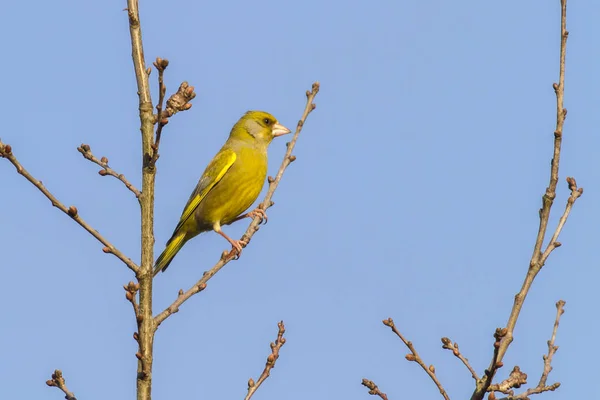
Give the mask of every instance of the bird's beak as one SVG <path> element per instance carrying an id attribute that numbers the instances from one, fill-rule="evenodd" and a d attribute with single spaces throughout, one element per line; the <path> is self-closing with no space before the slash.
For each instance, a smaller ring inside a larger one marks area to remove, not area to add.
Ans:
<path id="1" fill-rule="evenodd" d="M 272 131 L 273 137 L 276 137 L 281 136 L 287 134 L 291 132 L 290 129 L 289 129 L 282 125 L 277 123 L 273 125 L 273 129 Z"/>

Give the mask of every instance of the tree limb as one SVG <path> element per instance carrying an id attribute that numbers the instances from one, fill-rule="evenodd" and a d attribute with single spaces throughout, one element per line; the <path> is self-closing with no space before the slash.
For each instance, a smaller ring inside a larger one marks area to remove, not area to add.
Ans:
<path id="1" fill-rule="evenodd" d="M 435 367 L 431 364 L 428 368 L 417 352 L 413 344 L 404 337 L 397 329 L 391 317 L 386 320 L 382 320 L 383 324 L 391 328 L 391 329 L 402 341 L 408 348 L 412 352 L 404 357 L 409 361 L 413 361 L 420 365 L 424 371 L 428 374 L 435 384 L 439 390 L 441 395 L 443 396 L 445 400 L 451 400 L 435 374 Z"/>
<path id="2" fill-rule="evenodd" d="M 568 217 L 574 203 L 583 194 L 583 188 L 578 188 L 574 178 L 567 178 L 571 194 L 567 202 L 566 208 L 546 248 L 542 253 L 542 248 L 547 231 L 551 208 L 556 195 L 556 189 L 558 182 L 559 165 L 564 122 L 568 111 L 564 108 L 564 86 L 565 78 L 566 46 L 568 35 L 566 27 L 566 14 L 567 0 L 561 0 L 560 44 L 559 81 L 553 84 L 556 97 L 556 125 L 554 133 L 554 144 L 549 183 L 542 200 L 542 207 L 539 212 L 540 221 L 533 252 L 525 279 L 519 292 L 516 296 L 506 327 L 507 332 L 499 347 L 497 356 L 494 356 L 488 368 L 492 373 L 484 376 L 477 381 L 476 388 L 472 395 L 470 400 L 481 400 L 490 386 L 494 377 L 495 363 L 501 362 L 509 346 L 513 340 L 513 333 L 526 297 L 536 276 L 541 270 L 551 252 L 561 244 L 557 240 Z"/>
<path id="3" fill-rule="evenodd" d="M 82 154 L 82 156 L 86 159 L 104 168 L 98 172 L 102 176 L 112 176 L 122 182 L 130 191 L 134 193 L 139 203 L 139 197 L 141 196 L 141 192 L 132 184 L 126 179 L 124 175 L 118 173 L 109 167 L 107 158 L 103 156 L 100 160 L 95 157 L 91 151 L 90 145 L 83 144 L 76 149 Z"/>
<path id="4" fill-rule="evenodd" d="M 443 344 L 442 348 L 453 351 L 454 356 L 461 360 L 466 367 L 472 375 L 473 379 L 477 381 L 479 378 L 477 374 L 470 364 L 467 358 L 466 359 L 459 350 L 458 342 L 453 343 L 448 337 L 443 337 L 441 340 Z"/>
<path id="5" fill-rule="evenodd" d="M 286 340 L 283 336 L 285 332 L 285 327 L 283 321 L 278 322 L 278 333 L 277 338 L 275 342 L 270 344 L 271 350 L 271 354 L 267 358 L 266 364 L 264 369 L 258 380 L 256 382 L 251 378 L 249 379 L 248 384 L 248 390 L 246 395 L 245 400 L 250 400 L 253 395 L 256 391 L 266 379 L 270 376 L 270 372 L 275 366 L 276 361 L 279 357 L 279 352 L 282 346 L 285 344 Z"/>
<path id="6" fill-rule="evenodd" d="M 57 208 L 70 217 L 84 229 L 105 246 L 102 252 L 113 254 L 120 260 L 130 269 L 137 274 L 139 270 L 139 266 L 126 256 L 105 238 L 95 229 L 79 216 L 77 208 L 74 206 L 67 207 L 62 203 L 43 185 L 41 181 L 32 176 L 20 163 L 14 155 L 11 146 L 0 141 L 0 157 L 6 159 L 13 164 L 19 174 L 26 178 L 30 182 L 50 200 L 53 206 Z"/>

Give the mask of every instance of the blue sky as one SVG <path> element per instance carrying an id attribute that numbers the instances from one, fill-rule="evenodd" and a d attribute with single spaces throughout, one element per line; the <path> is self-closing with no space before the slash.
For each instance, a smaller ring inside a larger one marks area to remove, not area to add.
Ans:
<path id="1" fill-rule="evenodd" d="M 192 110 L 175 117 L 164 130 L 156 187 L 156 252 L 162 250 L 201 171 L 227 137 L 230 127 L 247 109 L 264 109 L 276 115 L 280 122 L 293 128 L 304 107 L 304 92 L 315 79 L 321 82 L 316 111 L 310 116 L 296 148 L 297 162 L 291 165 L 275 195 L 268 226 L 260 230 L 239 261 L 230 264 L 158 330 L 155 349 L 153 398 L 244 398 L 248 378 L 260 375 L 280 319 L 285 320 L 287 341 L 272 375 L 254 399 L 370 398 L 360 379 L 373 379 L 390 398 L 438 398 L 437 390 L 416 364 L 405 361 L 406 349 L 380 321 L 391 316 L 456 399 L 471 394 L 473 381 L 457 359 L 440 347 L 442 335 L 455 340 L 480 374 L 489 363 L 495 327 L 503 326 L 528 266 L 538 222 L 537 211 L 548 180 L 555 116 L 554 82 L 558 77 L 559 1 L 438 1 L 321 2 L 239 1 L 207 2 L 185 1 L 141 2 L 146 62 L 158 56 L 171 60 L 165 77 L 170 93 L 185 79 L 197 88 Z M 4 5 L 0 26 L 4 39 L 2 140 L 11 144 L 20 161 L 65 203 L 77 205 L 80 214 L 131 258 L 139 259 L 139 211 L 135 198 L 114 179 L 97 175 L 97 169 L 75 150 L 82 142 L 139 186 L 140 146 L 136 93 L 124 1 L 86 2 L 59 0 L 51 2 L 10 2 Z M 82 399 L 133 398 L 135 390 L 135 323 L 121 287 L 133 276 L 116 258 L 101 253 L 102 246 L 56 209 L 6 162 L 0 162 L 2 259 L 0 349 L 0 398 L 63 398 L 44 383 L 55 368 L 62 368 L 70 388 Z M 568 301 L 556 342 L 560 346 L 549 382 L 561 381 L 561 388 L 543 398 L 580 398 L 589 395 L 586 383 L 595 380 L 597 313 L 599 188 L 600 60 L 595 39 L 600 37 L 600 2 L 572 0 L 569 5 L 565 132 L 558 195 L 550 225 L 554 228 L 568 195 L 565 176 L 575 176 L 586 192 L 576 205 L 560 239 L 563 244 L 549 259 L 528 297 L 500 378 L 518 364 L 536 384 L 559 299 Z M 155 284 L 155 311 L 161 310 L 212 266 L 227 245 L 218 235 L 209 232 L 189 243 Z M 285 150 L 284 139 L 271 145 L 269 171 L 274 174 Z M 246 222 L 225 228 L 239 238 Z"/>

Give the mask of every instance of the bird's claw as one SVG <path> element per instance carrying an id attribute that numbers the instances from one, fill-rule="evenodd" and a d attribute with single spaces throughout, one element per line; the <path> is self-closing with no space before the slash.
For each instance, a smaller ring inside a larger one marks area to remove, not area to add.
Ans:
<path id="1" fill-rule="evenodd" d="M 259 225 L 263 223 L 264 221 L 265 225 L 268 221 L 268 217 L 266 213 L 263 209 L 259 208 L 257 208 L 252 211 L 248 213 L 247 212 L 247 216 L 253 219 L 257 217 L 261 218 L 259 219 Z"/>
<path id="2" fill-rule="evenodd" d="M 232 258 L 230 259 L 235 260 L 236 260 L 240 258 L 242 251 L 243 247 L 244 247 L 249 243 L 245 240 L 234 240 L 232 243 L 232 248 L 230 252 L 229 252 L 227 256 Z"/>

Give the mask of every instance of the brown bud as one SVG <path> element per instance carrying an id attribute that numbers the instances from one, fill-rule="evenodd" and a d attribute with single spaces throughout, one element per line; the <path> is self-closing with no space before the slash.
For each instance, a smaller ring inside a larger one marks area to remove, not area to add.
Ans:
<path id="1" fill-rule="evenodd" d="M 303 127 L 304 122 L 303 120 L 299 120 L 297 124 L 298 127 L 301 128 Z"/>
<path id="2" fill-rule="evenodd" d="M 151 71 L 152 71 L 150 67 L 148 67 L 146 71 L 147 75 L 149 76 L 151 75 Z"/>
<path id="3" fill-rule="evenodd" d="M 296 156 L 294 155 L 290 155 L 289 158 L 290 163 L 295 161 L 296 160 Z"/>
<path id="4" fill-rule="evenodd" d="M 496 364 L 497 369 L 498 368 L 502 368 L 504 365 L 502 361 L 498 361 Z"/>
<path id="5" fill-rule="evenodd" d="M 202 291 L 206 289 L 207 285 L 206 283 L 201 283 L 198 288 L 199 288 L 199 291 Z"/>
<path id="6" fill-rule="evenodd" d="M 137 315 L 136 319 L 138 323 L 139 323 L 143 322 L 144 318 L 142 314 L 138 314 L 140 315 Z"/>
<path id="7" fill-rule="evenodd" d="M 183 111 L 184 111 L 188 110 L 192 108 L 192 104 L 190 103 L 186 103 L 183 107 Z"/>
<path id="8" fill-rule="evenodd" d="M 104 163 L 108 163 L 108 161 L 109 161 L 107 157 L 103 156 L 101 159 L 101 162 Z"/>
<path id="9" fill-rule="evenodd" d="M 311 110 L 317 109 L 316 108 L 316 104 L 314 103 L 312 104 L 311 105 Z"/>
<path id="10" fill-rule="evenodd" d="M 430 365 L 429 368 L 429 370 L 430 372 L 435 374 L 435 369 L 434 365 Z"/>
<path id="11" fill-rule="evenodd" d="M 132 293 L 128 291 L 127 293 L 126 291 L 126 299 L 129 301 L 133 301 L 133 295 Z"/>
<path id="12" fill-rule="evenodd" d="M 82 144 L 81 147 L 85 152 L 89 152 L 91 149 L 89 145 L 87 144 Z"/>
<path id="13" fill-rule="evenodd" d="M 488 400 L 496 400 L 496 397 L 494 392 L 490 392 L 488 396 Z"/>
<path id="14" fill-rule="evenodd" d="M 142 356 L 140 352 L 137 352 L 135 355 L 137 359 L 141 360 L 142 358 Z"/>
<path id="15" fill-rule="evenodd" d="M 270 354 L 267 358 L 267 363 L 269 364 L 273 364 L 275 361 L 275 356 L 272 354 Z"/>
<path id="16" fill-rule="evenodd" d="M 308 98 L 311 94 L 311 92 L 307 90 L 306 93 L 306 95 Z"/>
<path id="17" fill-rule="evenodd" d="M 180 289 L 178 293 L 178 296 L 182 296 L 184 293 L 183 289 Z"/>
<path id="18" fill-rule="evenodd" d="M 384 325 L 389 326 L 387 327 L 392 327 L 394 324 L 392 318 L 387 318 L 389 319 L 385 320 L 382 321 Z"/>
<path id="19" fill-rule="evenodd" d="M 101 250 L 105 253 L 111 253 L 111 251 L 109 247 L 105 247 Z"/>
<path id="20" fill-rule="evenodd" d="M 557 83 L 553 83 L 553 88 L 555 91 L 558 90 L 559 86 Z"/>
<path id="21" fill-rule="evenodd" d="M 106 176 L 108 174 L 106 170 L 102 169 L 98 171 L 99 175 L 104 176 Z"/>
<path id="22" fill-rule="evenodd" d="M 70 206 L 68 210 L 68 215 L 72 217 L 78 216 L 77 215 L 78 211 L 76 207 L 74 206 Z"/>
<path id="23" fill-rule="evenodd" d="M 255 383 L 253 379 L 251 377 L 248 381 L 248 388 L 251 388 L 255 386 Z"/>
<path id="24" fill-rule="evenodd" d="M 457 348 L 454 348 L 453 353 L 453 355 L 458 357 L 460 353 L 459 352 Z"/>
<path id="25" fill-rule="evenodd" d="M 271 176 L 268 176 L 268 181 L 270 184 L 274 182 L 275 180 L 276 179 Z"/>
<path id="26" fill-rule="evenodd" d="M 139 336 L 138 332 L 134 332 L 133 335 L 134 340 L 138 341 L 139 340 Z"/>
<path id="27" fill-rule="evenodd" d="M 406 360 L 411 361 L 416 361 L 416 359 L 415 355 L 409 353 L 405 356 Z"/>
<path id="28" fill-rule="evenodd" d="M 4 148 L 4 152 L 8 155 L 10 155 L 12 152 L 12 147 L 10 145 L 6 144 Z"/>
<path id="29" fill-rule="evenodd" d="M 52 387 L 56 386 L 55 382 L 52 380 L 47 380 L 46 383 L 48 386 Z"/>

